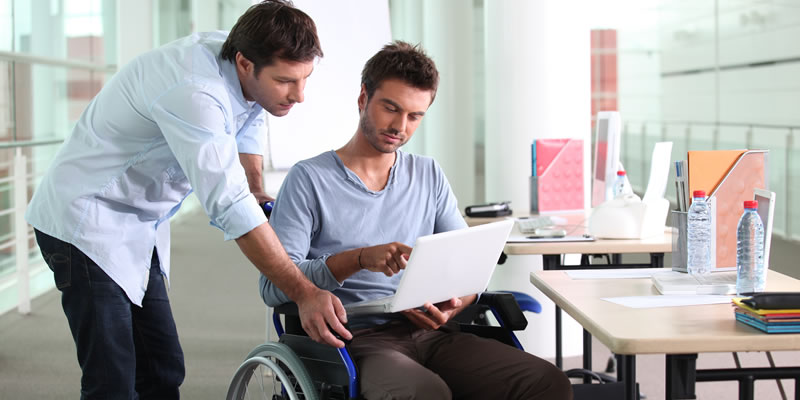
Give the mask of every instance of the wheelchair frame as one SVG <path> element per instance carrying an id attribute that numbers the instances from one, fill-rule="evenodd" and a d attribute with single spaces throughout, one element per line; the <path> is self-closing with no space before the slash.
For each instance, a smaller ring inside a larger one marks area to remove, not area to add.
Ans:
<path id="1" fill-rule="evenodd" d="M 246 385 L 256 369 L 262 366 L 272 370 L 284 384 L 282 394 L 293 400 L 299 398 L 296 389 L 300 389 L 304 399 L 327 399 L 331 394 L 342 395 L 347 399 L 359 399 L 359 391 L 357 370 L 346 347 L 339 349 L 327 345 L 314 342 L 305 335 L 300 325 L 297 307 L 293 302 L 275 307 L 273 315 L 273 323 L 279 338 L 279 342 L 269 342 L 258 346 L 249 354 L 234 375 L 226 398 L 230 400 L 240 400 L 244 398 Z M 521 344 L 512 331 L 525 329 L 528 322 L 521 311 L 541 312 L 541 305 L 527 294 L 516 292 L 484 292 L 477 303 L 469 306 L 453 319 L 460 323 L 462 331 L 496 339 L 509 345 L 522 349 Z M 501 326 L 489 326 L 485 315 L 487 311 L 491 312 Z M 286 331 L 280 318 L 281 313 L 286 316 Z M 290 383 L 290 387 L 286 390 L 285 383 Z M 336 366 L 336 370 L 329 368 Z"/>

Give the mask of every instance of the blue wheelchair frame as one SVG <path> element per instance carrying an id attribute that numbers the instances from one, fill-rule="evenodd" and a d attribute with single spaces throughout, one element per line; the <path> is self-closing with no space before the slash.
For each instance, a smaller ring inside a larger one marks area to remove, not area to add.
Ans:
<path id="1" fill-rule="evenodd" d="M 495 292 L 498 294 L 506 293 L 512 295 L 518 306 L 518 314 L 508 309 L 509 303 L 496 303 L 490 301 L 488 305 L 481 301 L 477 304 L 483 304 L 491 312 L 502 328 L 506 329 L 512 343 L 517 349 L 524 350 L 521 344 L 513 331 L 524 329 L 528 322 L 524 319 L 524 315 L 520 321 L 521 311 L 526 311 L 536 313 L 541 313 L 541 304 L 530 296 L 524 293 L 511 291 Z M 358 398 L 359 392 L 359 384 L 356 367 L 346 347 L 337 349 L 343 364 L 346 368 L 349 382 L 347 394 L 351 400 Z M 283 336 L 285 332 L 280 317 L 280 312 L 273 312 L 273 323 L 279 338 Z M 481 300 L 494 294 L 485 294 L 481 295 Z M 478 324 L 485 323 L 484 316 L 477 316 L 484 320 Z M 509 321 L 505 321 L 503 317 L 505 315 Z"/>
<path id="2" fill-rule="evenodd" d="M 349 380 L 348 393 L 349 398 L 354 399 L 358 397 L 358 379 L 355 365 L 352 360 L 349 353 L 345 347 L 343 348 L 338 348 L 337 350 L 345 367 L 346 367 Z M 279 313 L 275 312 L 273 315 L 273 324 L 277 333 L 280 338 L 285 333 L 281 322 Z"/>

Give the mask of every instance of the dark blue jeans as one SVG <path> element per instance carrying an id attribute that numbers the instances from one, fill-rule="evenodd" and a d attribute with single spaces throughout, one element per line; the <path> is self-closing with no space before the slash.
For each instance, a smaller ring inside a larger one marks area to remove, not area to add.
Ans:
<path id="1" fill-rule="evenodd" d="M 81 399 L 179 399 L 179 388 L 185 374 L 183 355 L 155 249 L 152 258 L 148 284 L 142 308 L 133 304 L 122 289 L 87 256 L 74 246 L 36 230 L 36 238 L 45 261 L 53 272 L 56 286 L 62 293 L 62 305 L 76 345 L 78 361 L 82 370 Z"/>

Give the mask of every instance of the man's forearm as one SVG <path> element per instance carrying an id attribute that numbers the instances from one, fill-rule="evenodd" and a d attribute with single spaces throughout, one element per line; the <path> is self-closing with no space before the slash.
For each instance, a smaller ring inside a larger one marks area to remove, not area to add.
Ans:
<path id="1" fill-rule="evenodd" d="M 236 240 L 243 252 L 260 271 L 293 301 L 297 304 L 302 327 L 313 340 L 340 348 L 344 346 L 344 342 L 333 335 L 330 330 L 336 331 L 345 340 L 351 339 L 352 335 L 343 325 L 347 320 L 346 313 L 340 300 L 331 293 L 317 288 L 313 283 L 308 280 L 292 262 L 268 223 L 262 224 Z"/>
<path id="2" fill-rule="evenodd" d="M 288 256 L 268 223 L 264 223 L 236 240 L 243 253 L 256 267 L 262 273 L 279 289 L 285 293 L 290 299 L 296 302 L 315 290 L 316 286 L 305 277 Z"/>
<path id="3" fill-rule="evenodd" d="M 244 169 L 246 177 L 251 193 L 257 194 L 260 193 L 264 193 L 263 182 L 263 156 L 255 154 L 239 153 L 240 162 Z"/>
<path id="4" fill-rule="evenodd" d="M 337 281 L 341 283 L 347 278 L 359 271 L 362 267 L 359 259 L 364 248 L 358 248 L 356 249 L 348 250 L 328 257 L 326 263 L 331 273 Z"/>

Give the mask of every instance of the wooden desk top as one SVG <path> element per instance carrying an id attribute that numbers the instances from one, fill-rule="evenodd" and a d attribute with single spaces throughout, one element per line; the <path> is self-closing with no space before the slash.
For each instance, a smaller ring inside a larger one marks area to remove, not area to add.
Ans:
<path id="1" fill-rule="evenodd" d="M 672 249 L 672 236 L 671 232 L 665 232 L 663 235 L 644 239 L 597 239 L 593 241 L 573 242 L 548 242 L 526 243 L 507 243 L 504 250 L 507 255 L 555 254 L 597 254 L 612 253 L 616 254 L 635 253 L 670 253 Z"/>
<path id="2" fill-rule="evenodd" d="M 767 334 L 736 321 L 732 304 L 725 304 L 637 309 L 625 307 L 600 299 L 606 297 L 658 295 L 650 279 L 599 279 L 573 280 L 563 271 L 536 271 L 531 273 L 531 282 L 615 354 L 687 354 L 711 352 L 800 350 L 800 334 Z M 767 279 L 767 291 L 800 291 L 800 281 L 770 270 Z"/>
<path id="3" fill-rule="evenodd" d="M 507 243 L 503 251 L 508 255 L 539 255 L 562 254 L 598 254 L 655 253 L 670 253 L 672 249 L 672 233 L 668 228 L 663 235 L 644 239 L 597 239 L 593 241 L 573 242 L 565 242 Z M 587 213 L 575 213 L 573 214 L 561 214 L 557 216 L 567 218 L 570 229 L 566 227 L 571 235 L 584 233 Z M 473 226 L 497 221 L 507 217 L 493 218 L 486 218 L 464 217 L 469 226 Z M 515 214 L 514 217 L 525 216 Z M 576 224 L 581 227 L 575 228 Z"/>

